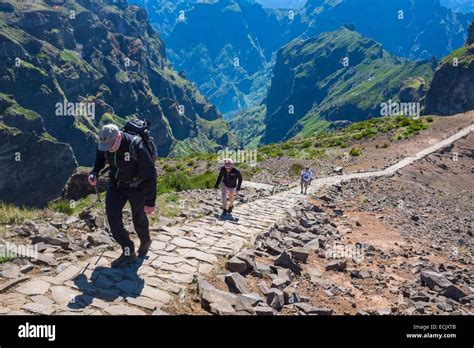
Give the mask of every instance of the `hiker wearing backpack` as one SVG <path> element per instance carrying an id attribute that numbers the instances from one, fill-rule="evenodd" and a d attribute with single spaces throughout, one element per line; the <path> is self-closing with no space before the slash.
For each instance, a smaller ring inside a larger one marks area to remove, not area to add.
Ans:
<path id="1" fill-rule="evenodd" d="M 129 233 L 124 227 L 122 219 L 122 212 L 126 202 L 130 202 L 133 224 L 140 241 L 138 252 L 138 257 L 145 257 L 151 244 L 149 232 L 149 223 L 147 215 L 155 212 L 156 188 L 157 176 L 155 166 L 156 154 L 152 140 L 147 138 L 146 133 L 141 133 L 145 128 L 145 124 L 138 120 L 127 123 L 121 131 L 117 126 L 112 124 L 104 125 L 100 131 L 98 147 L 94 167 L 88 178 L 89 183 L 95 187 L 99 173 L 107 163 L 110 167 L 109 176 L 110 181 L 105 200 L 107 217 L 112 235 L 122 248 L 122 253 L 120 257 L 112 262 L 112 267 L 122 267 L 134 261 L 137 257 L 134 244 L 130 238 Z"/>
<path id="2" fill-rule="evenodd" d="M 231 214 L 234 206 L 235 193 L 240 191 L 242 182 L 243 180 L 240 171 L 236 169 L 233 165 L 232 159 L 224 159 L 224 166 L 220 170 L 218 177 L 215 184 L 215 189 L 218 189 L 220 183 L 221 185 L 221 191 L 222 207 L 223 211 L 222 215 Z M 227 210 L 227 194 L 229 197 L 229 207 Z"/>
<path id="3" fill-rule="evenodd" d="M 301 178 L 301 194 L 303 194 L 303 188 L 304 190 L 304 194 L 307 194 L 307 190 L 309 185 L 310 185 L 313 178 L 313 174 L 309 167 L 310 166 L 306 166 L 304 170 L 302 170 L 300 178 Z"/>

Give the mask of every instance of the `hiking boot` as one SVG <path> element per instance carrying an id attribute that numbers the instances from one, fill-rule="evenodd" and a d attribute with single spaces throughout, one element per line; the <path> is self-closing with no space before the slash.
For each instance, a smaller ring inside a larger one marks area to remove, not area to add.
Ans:
<path id="1" fill-rule="evenodd" d="M 222 215 L 227 215 L 228 214 L 228 210 L 227 209 L 223 209 L 223 211 Z"/>
<path id="2" fill-rule="evenodd" d="M 120 257 L 119 256 L 116 260 L 112 261 L 111 265 L 113 268 L 117 268 L 124 267 L 131 263 L 135 261 L 137 257 L 136 253 L 133 251 L 130 255 L 126 255 L 124 252 Z"/>
<path id="3" fill-rule="evenodd" d="M 152 243 L 151 238 L 149 241 L 145 242 L 141 242 L 141 243 L 138 249 L 138 257 L 142 257 L 142 258 L 146 256 Z"/>
<path id="4" fill-rule="evenodd" d="M 231 214 L 234 207 L 235 206 L 229 206 L 228 211 L 227 209 L 228 214 Z"/>

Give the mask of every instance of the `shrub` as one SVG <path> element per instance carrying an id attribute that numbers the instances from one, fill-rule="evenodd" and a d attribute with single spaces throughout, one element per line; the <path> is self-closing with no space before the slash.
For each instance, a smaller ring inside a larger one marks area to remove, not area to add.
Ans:
<path id="1" fill-rule="evenodd" d="M 304 149 L 310 147 L 311 145 L 311 141 L 309 140 L 304 141 L 300 146 L 300 149 Z"/>
<path id="2" fill-rule="evenodd" d="M 64 213 L 68 215 L 72 215 L 74 211 L 69 202 L 65 200 L 59 200 L 49 204 L 48 207 L 49 209 L 54 211 Z"/>
<path id="3" fill-rule="evenodd" d="M 363 129 L 362 135 L 365 137 L 371 137 L 377 134 L 378 131 L 377 130 L 375 127 L 369 127 L 364 130 Z"/>
<path id="4" fill-rule="evenodd" d="M 202 174 L 191 176 L 186 174 L 182 172 L 171 172 L 166 174 L 159 178 L 157 186 L 157 190 L 158 194 L 162 194 L 172 192 L 176 192 L 194 189 L 202 189 L 214 187 L 213 186 L 216 179 L 216 174 L 213 172 L 206 172 Z"/>
<path id="5" fill-rule="evenodd" d="M 24 220 L 33 218 L 35 215 L 35 211 L 25 208 L 20 208 L 10 204 L 0 203 L 0 225 L 13 224 L 18 224 L 23 222 Z"/>
<path id="6" fill-rule="evenodd" d="M 293 163 L 290 167 L 288 171 L 288 174 L 293 177 L 295 177 L 299 176 L 304 167 L 305 166 L 300 163 Z"/>
<path id="7" fill-rule="evenodd" d="M 358 148 L 354 147 L 349 151 L 350 155 L 354 157 L 359 156 L 362 154 L 362 150 Z"/>

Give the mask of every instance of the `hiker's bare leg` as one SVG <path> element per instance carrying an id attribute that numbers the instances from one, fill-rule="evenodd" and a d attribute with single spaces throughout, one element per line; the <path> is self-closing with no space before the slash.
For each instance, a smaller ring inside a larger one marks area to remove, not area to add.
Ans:
<path id="1" fill-rule="evenodd" d="M 231 191 L 229 193 L 229 202 L 230 200 L 229 205 L 231 207 L 235 206 L 234 205 L 235 192 Z"/>
<path id="2" fill-rule="evenodd" d="M 223 186 L 221 189 L 221 195 L 222 207 L 223 209 L 227 209 L 227 191 Z"/>

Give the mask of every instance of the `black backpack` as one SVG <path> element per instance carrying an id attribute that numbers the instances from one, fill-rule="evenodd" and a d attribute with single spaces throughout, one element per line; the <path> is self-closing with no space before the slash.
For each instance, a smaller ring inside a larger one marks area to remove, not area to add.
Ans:
<path id="1" fill-rule="evenodd" d="M 142 120 L 134 118 L 127 121 L 123 127 L 122 131 L 135 136 L 130 145 L 130 155 L 136 162 L 137 160 L 136 147 L 142 140 L 146 146 L 145 146 L 153 161 L 155 163 L 157 156 L 157 150 L 152 137 L 150 135 L 150 122 L 146 120 Z"/>

